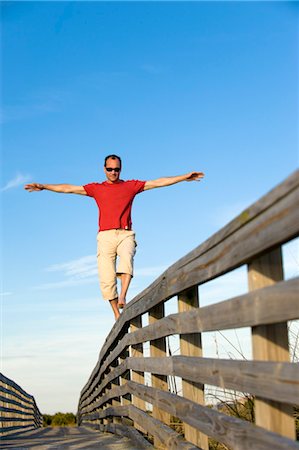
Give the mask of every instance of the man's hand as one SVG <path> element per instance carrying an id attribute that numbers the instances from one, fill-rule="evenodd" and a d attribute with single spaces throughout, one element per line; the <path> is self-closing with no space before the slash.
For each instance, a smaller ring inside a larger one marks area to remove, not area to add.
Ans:
<path id="1" fill-rule="evenodd" d="M 202 181 L 200 180 L 204 177 L 204 173 L 202 172 L 190 172 L 187 176 L 186 181 Z"/>
<path id="2" fill-rule="evenodd" d="M 35 191 L 39 191 L 44 190 L 44 188 L 43 184 L 35 183 L 32 183 L 25 185 L 24 189 L 30 192 Z"/>

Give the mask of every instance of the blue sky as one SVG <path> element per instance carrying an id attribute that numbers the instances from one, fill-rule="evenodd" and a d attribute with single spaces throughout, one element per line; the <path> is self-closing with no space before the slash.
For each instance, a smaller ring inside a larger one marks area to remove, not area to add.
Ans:
<path id="1" fill-rule="evenodd" d="M 100 348 L 114 321 L 109 306 L 101 300 L 97 279 L 95 253 L 98 211 L 93 200 L 83 196 L 56 194 L 50 192 L 28 193 L 22 188 L 26 182 L 83 184 L 103 180 L 103 158 L 110 153 L 121 154 L 123 161 L 122 178 L 146 180 L 185 173 L 191 170 L 205 171 L 206 177 L 201 183 L 185 183 L 140 194 L 136 197 L 133 210 L 133 222 L 137 237 L 136 274 L 129 293 L 130 300 L 172 263 L 202 242 L 295 170 L 298 164 L 298 6 L 292 2 L 2 2 L 2 124 L 1 185 L 3 220 L 2 235 L 2 371 L 35 396 L 42 412 L 75 411 L 80 391 L 94 366 Z M 241 268 L 219 286 L 213 284 L 203 289 L 202 304 L 247 291 L 246 274 Z M 286 269 L 290 277 L 299 272 L 296 245 L 285 248 Z"/>

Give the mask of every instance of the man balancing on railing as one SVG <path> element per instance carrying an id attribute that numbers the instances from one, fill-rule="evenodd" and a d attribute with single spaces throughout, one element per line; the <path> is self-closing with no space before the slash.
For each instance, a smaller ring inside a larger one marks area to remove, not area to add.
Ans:
<path id="1" fill-rule="evenodd" d="M 104 299 L 109 300 L 116 320 L 120 315 L 119 309 L 125 307 L 127 291 L 133 276 L 133 260 L 135 253 L 136 244 L 134 231 L 132 230 L 131 213 L 132 204 L 135 196 L 144 191 L 155 188 L 167 186 L 183 181 L 198 181 L 205 176 L 202 172 L 192 172 L 179 176 L 161 178 L 150 181 L 131 180 L 125 181 L 120 179 L 121 167 L 121 158 L 116 155 L 108 155 L 104 162 L 104 170 L 107 180 L 101 183 L 92 183 L 82 186 L 78 186 L 67 184 L 47 184 L 31 183 L 24 187 L 30 192 L 35 191 L 48 190 L 59 193 L 68 193 L 86 195 L 94 198 L 99 208 L 99 231 L 97 235 L 97 257 L 101 291 Z M 117 275 L 121 280 L 121 291 L 119 296 L 117 292 Z M 116 259 L 118 255 L 119 263 L 116 272 Z"/>

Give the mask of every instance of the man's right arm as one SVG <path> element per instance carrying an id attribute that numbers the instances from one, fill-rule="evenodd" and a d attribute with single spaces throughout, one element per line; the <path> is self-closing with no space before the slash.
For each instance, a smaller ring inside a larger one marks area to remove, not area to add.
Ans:
<path id="1" fill-rule="evenodd" d="M 28 192 L 47 190 L 59 193 L 74 194 L 87 195 L 87 194 L 83 186 L 79 186 L 67 184 L 50 184 L 30 183 L 32 184 L 28 184 L 24 187 Z"/>

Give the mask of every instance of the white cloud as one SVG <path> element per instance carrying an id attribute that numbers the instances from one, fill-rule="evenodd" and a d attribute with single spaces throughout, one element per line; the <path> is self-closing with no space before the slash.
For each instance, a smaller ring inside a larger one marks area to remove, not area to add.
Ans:
<path id="1" fill-rule="evenodd" d="M 58 289 L 68 287 L 84 285 L 88 284 L 97 280 L 97 277 L 89 277 L 91 278 L 83 279 L 71 279 L 54 282 L 46 283 L 39 285 L 33 287 L 34 290 L 39 290 Z"/>
<path id="2" fill-rule="evenodd" d="M 53 272 L 64 272 L 64 275 L 68 277 L 74 277 L 78 279 L 93 277 L 97 274 L 97 264 L 95 255 L 89 255 L 67 262 L 53 265 L 47 268 L 46 271 Z"/>
<path id="3" fill-rule="evenodd" d="M 5 292 L 1 292 L 0 294 L 0 297 L 4 297 L 12 295 L 12 292 L 7 292 L 9 291 Z"/>
<path id="4" fill-rule="evenodd" d="M 45 269 L 48 272 L 59 272 L 64 278 L 63 280 L 46 283 L 34 287 L 35 290 L 43 290 L 61 288 L 82 285 L 97 282 L 98 278 L 97 260 L 95 255 L 88 255 L 77 259 L 62 263 L 55 264 L 50 266 Z M 158 266 L 154 266 L 135 269 L 134 282 L 138 276 L 140 278 L 145 277 L 157 277 L 168 267 L 164 265 L 160 265 Z M 132 296 L 132 288 L 130 291 Z"/>
<path id="5" fill-rule="evenodd" d="M 10 189 L 16 188 L 28 182 L 32 177 L 29 175 L 24 175 L 20 173 L 17 173 L 17 174 L 14 178 L 7 182 L 7 184 L 3 187 L 0 190 L 2 192 L 6 191 Z"/>

